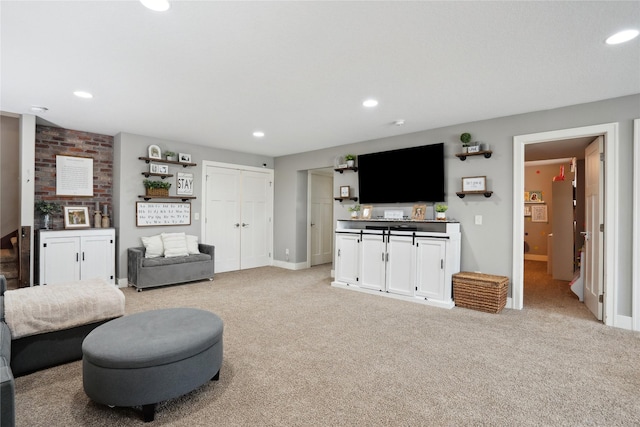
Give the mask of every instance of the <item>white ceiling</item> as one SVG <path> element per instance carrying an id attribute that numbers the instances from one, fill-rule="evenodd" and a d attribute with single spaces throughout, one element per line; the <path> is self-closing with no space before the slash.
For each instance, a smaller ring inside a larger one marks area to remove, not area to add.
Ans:
<path id="1" fill-rule="evenodd" d="M 1 39 L 0 111 L 25 114 L 33 104 L 50 109 L 39 117 L 60 127 L 112 135 L 124 132 L 272 156 L 278 156 L 456 124 L 640 93 L 640 39 L 618 46 L 605 46 L 604 39 L 618 30 L 640 26 L 640 2 L 531 2 L 527 1 L 495 2 L 310 1 L 288 2 L 254 2 L 174 1 L 167 13 L 152 12 L 136 1 L 4 1 L 0 1 Z M 366 109 L 360 103 L 370 96 L 380 100 L 378 108 Z M 90 91 L 95 97 L 88 101 L 72 96 L 74 90 Z M 252 131 L 260 129 L 267 133 L 263 139 L 253 138 Z M 406 119 L 406 126 L 393 126 L 396 119 Z"/>

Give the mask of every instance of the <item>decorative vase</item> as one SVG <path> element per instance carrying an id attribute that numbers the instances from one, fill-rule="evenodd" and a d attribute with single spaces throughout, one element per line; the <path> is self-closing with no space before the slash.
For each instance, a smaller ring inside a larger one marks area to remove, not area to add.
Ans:
<path id="1" fill-rule="evenodd" d="M 356 219 L 358 216 L 358 212 L 356 211 L 352 211 L 351 213 L 351 217 L 352 219 Z"/>
<path id="2" fill-rule="evenodd" d="M 176 160 L 175 156 L 166 156 L 166 160 L 169 161 L 174 161 Z"/>
<path id="3" fill-rule="evenodd" d="M 50 215 L 48 214 L 44 214 L 44 229 L 48 230 L 50 227 Z"/>
<path id="4" fill-rule="evenodd" d="M 355 163 L 355 161 L 353 160 L 347 160 L 347 166 L 349 167 L 353 167 Z"/>
<path id="5" fill-rule="evenodd" d="M 107 214 L 103 214 L 102 217 L 101 224 L 102 228 L 109 228 L 110 226 L 110 220 L 108 215 Z"/>
<path id="6" fill-rule="evenodd" d="M 446 212 L 436 212 L 436 219 L 439 220 L 446 220 Z"/>
<path id="7" fill-rule="evenodd" d="M 96 211 L 94 215 L 94 227 L 97 228 L 101 228 L 101 222 L 102 220 L 101 215 L 99 211 Z"/>

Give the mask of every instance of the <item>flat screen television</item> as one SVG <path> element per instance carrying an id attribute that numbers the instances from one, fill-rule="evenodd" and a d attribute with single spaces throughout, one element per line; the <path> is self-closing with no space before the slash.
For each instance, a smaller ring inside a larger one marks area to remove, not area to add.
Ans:
<path id="1" fill-rule="evenodd" d="M 444 142 L 430 145 L 359 155 L 357 161 L 359 184 L 359 203 L 404 203 L 427 202 L 440 202 L 445 200 Z"/>

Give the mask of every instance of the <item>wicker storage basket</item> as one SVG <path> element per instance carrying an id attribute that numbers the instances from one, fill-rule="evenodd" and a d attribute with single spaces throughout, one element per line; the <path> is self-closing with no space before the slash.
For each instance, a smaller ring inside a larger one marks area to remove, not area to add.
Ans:
<path id="1" fill-rule="evenodd" d="M 146 195 L 148 196 L 163 197 L 167 197 L 169 194 L 169 190 L 164 188 L 146 188 Z"/>
<path id="2" fill-rule="evenodd" d="M 455 306 L 458 306 L 493 313 L 499 313 L 506 305 L 508 285 L 509 281 L 508 277 L 471 272 L 461 272 L 453 275 L 452 279 L 453 285 Z"/>

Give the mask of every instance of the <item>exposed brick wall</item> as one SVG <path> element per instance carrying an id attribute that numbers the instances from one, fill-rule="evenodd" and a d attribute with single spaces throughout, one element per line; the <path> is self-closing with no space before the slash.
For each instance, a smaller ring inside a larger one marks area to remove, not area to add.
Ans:
<path id="1" fill-rule="evenodd" d="M 108 214 L 112 217 L 113 155 L 113 140 L 112 136 L 45 126 L 36 126 L 35 157 L 35 202 L 42 200 L 57 202 L 62 206 L 88 206 L 92 227 L 96 201 L 99 202 L 101 213 L 105 204 L 108 206 Z M 56 196 L 56 155 L 88 157 L 93 159 L 94 189 L 94 195 L 89 197 L 67 196 Z M 64 228 L 63 216 L 61 212 L 52 215 L 50 228 L 57 229 Z M 41 214 L 36 211 L 34 221 L 35 230 L 43 227 L 43 221 Z"/>

